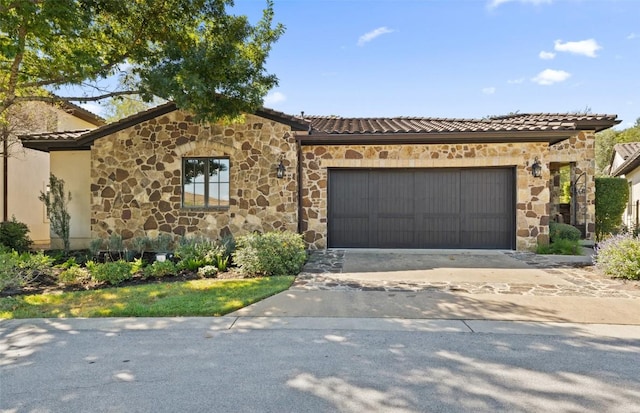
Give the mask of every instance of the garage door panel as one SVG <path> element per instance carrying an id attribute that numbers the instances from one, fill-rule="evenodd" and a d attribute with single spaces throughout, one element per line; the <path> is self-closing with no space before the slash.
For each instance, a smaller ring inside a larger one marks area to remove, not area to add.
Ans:
<path id="1" fill-rule="evenodd" d="M 440 169 L 413 169 L 331 170 L 329 184 L 328 226 L 330 247 L 430 248 L 513 248 L 515 237 L 515 197 L 515 175 L 512 169 L 502 168 L 488 169 L 464 169 L 444 168 Z"/>

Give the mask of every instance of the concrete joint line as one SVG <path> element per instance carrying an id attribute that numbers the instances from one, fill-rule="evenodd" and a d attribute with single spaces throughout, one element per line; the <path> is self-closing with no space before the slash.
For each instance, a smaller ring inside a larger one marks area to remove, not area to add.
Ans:
<path id="1" fill-rule="evenodd" d="M 471 331 L 469 332 L 475 333 L 475 332 L 468 323 L 464 320 L 459 320 Z"/>

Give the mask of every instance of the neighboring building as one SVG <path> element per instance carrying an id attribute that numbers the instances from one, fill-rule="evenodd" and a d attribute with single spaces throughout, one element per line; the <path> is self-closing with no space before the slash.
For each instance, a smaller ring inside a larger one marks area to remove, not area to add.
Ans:
<path id="1" fill-rule="evenodd" d="M 570 166 L 572 181 L 583 176 L 585 186 L 574 225 L 584 225 L 587 237 L 593 237 L 595 212 L 594 163 L 595 133 L 619 123 L 615 115 L 525 114 L 482 119 L 296 117 L 267 109 L 246 115 L 243 124 L 196 124 L 192 116 L 167 103 L 89 132 L 64 138 L 54 134 L 24 137 L 24 146 L 50 153 L 52 171 L 78 190 L 89 187 L 86 198 L 73 201 L 91 213 L 90 218 L 72 214 L 72 227 L 80 227 L 93 238 L 106 238 L 115 232 L 126 240 L 144 235 L 153 237 L 162 232 L 175 236 L 203 235 L 214 238 L 230 233 L 236 236 L 254 231 L 289 230 L 301 232 L 309 248 L 484 248 L 530 250 L 540 243 L 547 243 L 549 218 L 557 214 L 561 190 L 556 183 L 560 167 Z M 71 165 L 78 165 L 72 172 L 62 169 Z"/>
<path id="2" fill-rule="evenodd" d="M 629 187 L 629 198 L 626 209 L 623 214 L 623 224 L 629 228 L 637 228 L 640 221 L 640 142 L 633 142 L 629 143 L 615 144 L 610 169 L 610 175 L 616 177 L 620 177 L 627 180 Z"/>
<path id="3" fill-rule="evenodd" d="M 43 152 L 23 147 L 17 135 L 28 133 L 48 133 L 75 130 L 85 132 L 105 124 L 103 119 L 80 107 L 65 101 L 61 101 L 55 104 L 40 102 L 30 102 L 22 105 L 18 116 L 14 117 L 16 125 L 9 125 L 14 127 L 6 149 L 1 151 L 8 156 L 0 158 L 0 217 L 2 221 L 15 219 L 26 224 L 30 231 L 28 235 L 37 247 L 47 247 L 50 243 L 50 229 L 44 205 L 38 198 L 39 194 L 47 190 L 50 171 L 50 156 Z M 86 188 L 83 189 L 78 196 L 86 195 Z M 59 136 L 69 136 L 67 131 Z M 84 168 L 81 173 L 88 172 Z"/>

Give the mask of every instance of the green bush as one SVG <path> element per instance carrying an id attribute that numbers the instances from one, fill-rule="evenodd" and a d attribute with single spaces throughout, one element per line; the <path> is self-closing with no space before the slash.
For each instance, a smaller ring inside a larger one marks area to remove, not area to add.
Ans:
<path id="1" fill-rule="evenodd" d="M 165 261 L 156 261 L 152 264 L 144 268 L 143 273 L 145 278 L 149 278 L 151 277 L 156 278 L 160 278 L 172 275 L 175 275 L 177 271 L 176 266 L 171 260 L 167 260 Z"/>
<path id="2" fill-rule="evenodd" d="M 27 234 L 29 230 L 26 224 L 19 222 L 13 216 L 11 221 L 7 221 L 0 223 L 0 244 L 10 249 L 20 252 L 27 252 L 32 242 L 30 239 Z"/>
<path id="3" fill-rule="evenodd" d="M 569 255 L 581 255 L 581 248 L 578 241 L 576 240 L 557 238 L 553 243 L 546 245 L 538 245 L 536 252 L 538 254 Z"/>
<path id="4" fill-rule="evenodd" d="M 301 235 L 286 231 L 288 232 L 271 232 L 263 234 L 256 233 L 237 238 L 237 248 L 233 256 L 234 261 L 242 273 L 252 275 L 278 276 L 283 275 L 295 275 L 299 273 L 306 260 L 306 253 Z"/>
<path id="5" fill-rule="evenodd" d="M 195 271 L 204 266 L 215 265 L 221 271 L 225 271 L 229 260 L 229 254 L 230 244 L 226 244 L 221 241 L 214 241 L 204 238 L 197 237 L 195 238 L 183 238 L 173 254 L 178 259 L 177 268 L 183 270 Z"/>
<path id="6" fill-rule="evenodd" d="M 84 283 L 91 278 L 89 271 L 87 269 L 76 264 L 69 267 L 65 269 L 60 273 L 58 278 L 60 282 L 66 285 L 79 285 Z"/>
<path id="7" fill-rule="evenodd" d="M 636 280 L 640 279 L 640 239 L 627 234 L 620 234 L 609 238 L 599 243 L 596 250 L 595 263 L 595 268 L 609 276 Z"/>
<path id="8" fill-rule="evenodd" d="M 558 240 L 567 240 L 578 241 L 581 237 L 581 233 L 578 229 L 571 225 L 560 223 L 551 222 L 549 226 L 550 234 L 549 233 L 550 239 L 552 243 Z"/>
<path id="9" fill-rule="evenodd" d="M 116 285 L 132 278 L 131 269 L 132 265 L 128 262 L 121 260 L 116 261 L 101 263 L 87 262 L 87 268 L 91 275 L 91 277 L 94 281 L 102 283 L 107 283 L 111 285 Z"/>
<path id="10" fill-rule="evenodd" d="M 52 277 L 53 271 L 53 260 L 49 257 L 40 252 L 36 254 L 25 253 L 19 254 L 15 251 L 5 252 L 0 253 L 0 290 L 22 287 L 33 283 L 37 281 L 43 281 Z"/>
<path id="11" fill-rule="evenodd" d="M 622 225 L 622 214 L 626 207 L 628 200 L 628 184 L 626 180 L 621 178 L 595 178 L 596 190 L 595 208 L 596 222 L 596 240 L 600 241 L 608 234 L 616 234 Z"/>
<path id="12" fill-rule="evenodd" d="M 204 278 L 214 278 L 216 277 L 218 273 L 218 269 L 216 266 L 210 265 L 206 265 L 198 269 L 198 275 Z"/>

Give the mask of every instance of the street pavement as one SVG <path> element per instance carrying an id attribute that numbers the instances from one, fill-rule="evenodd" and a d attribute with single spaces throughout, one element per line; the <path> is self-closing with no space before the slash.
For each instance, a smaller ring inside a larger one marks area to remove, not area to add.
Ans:
<path id="1" fill-rule="evenodd" d="M 640 412 L 640 319 L 638 284 L 603 279 L 591 270 L 546 262 L 535 257 L 499 252 L 448 252 L 430 256 L 425 252 L 388 252 L 330 251 L 314 257 L 290 290 L 221 318 L 148 318 L 0 320 L 0 412 L 499 412 Z"/>

